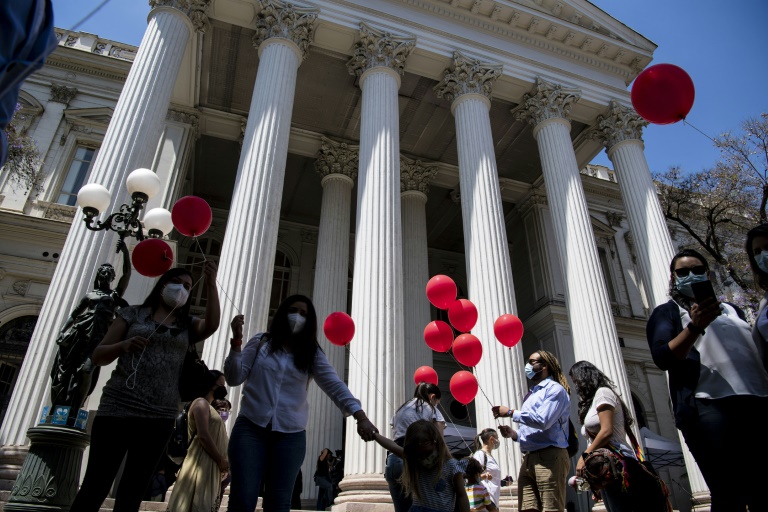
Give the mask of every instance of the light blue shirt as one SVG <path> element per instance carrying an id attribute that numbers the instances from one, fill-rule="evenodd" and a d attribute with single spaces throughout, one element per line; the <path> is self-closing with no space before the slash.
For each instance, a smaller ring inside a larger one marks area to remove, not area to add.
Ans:
<path id="1" fill-rule="evenodd" d="M 308 418 L 308 405 L 307 398 L 310 376 L 296 368 L 292 354 L 281 350 L 270 353 L 268 343 L 259 343 L 263 334 L 257 334 L 251 338 L 240 352 L 230 350 L 224 364 L 224 373 L 227 383 L 231 386 L 237 386 L 245 382 L 239 413 L 257 425 L 265 428 L 270 422 L 274 431 L 289 433 L 301 432 L 306 429 Z M 317 384 L 346 416 L 353 414 L 362 408 L 359 400 L 354 397 L 321 350 L 317 349 L 312 376 Z"/>
<path id="2" fill-rule="evenodd" d="M 552 446 L 566 449 L 568 445 L 568 425 L 570 398 L 563 386 L 548 377 L 531 388 L 531 393 L 520 409 L 513 412 L 512 420 L 520 424 L 518 431 L 518 441 L 523 452 L 530 452 Z"/>

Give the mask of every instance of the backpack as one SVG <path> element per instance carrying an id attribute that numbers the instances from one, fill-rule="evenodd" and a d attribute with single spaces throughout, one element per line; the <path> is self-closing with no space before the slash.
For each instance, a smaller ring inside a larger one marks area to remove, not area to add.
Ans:
<path id="1" fill-rule="evenodd" d="M 570 418 L 568 421 L 569 425 L 568 434 L 567 440 L 568 440 L 567 452 L 569 456 L 569 458 L 573 458 L 579 451 L 579 440 L 574 426 Z"/>
<path id="2" fill-rule="evenodd" d="M 181 465 L 187 453 L 189 445 L 194 437 L 189 438 L 188 423 L 188 413 L 192 402 L 187 402 L 181 410 L 177 413 L 171 435 L 167 447 L 167 455 L 176 465 Z"/>

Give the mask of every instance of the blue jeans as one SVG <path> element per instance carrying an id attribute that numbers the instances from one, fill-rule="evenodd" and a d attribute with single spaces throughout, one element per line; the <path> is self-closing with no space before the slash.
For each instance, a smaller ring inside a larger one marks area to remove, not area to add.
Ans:
<path id="1" fill-rule="evenodd" d="M 316 510 L 321 511 L 329 507 L 333 501 L 333 484 L 329 478 L 320 476 L 316 476 L 314 479 L 315 484 L 319 487 L 318 492 L 318 496 L 316 504 Z"/>
<path id="2" fill-rule="evenodd" d="M 411 498 L 405 496 L 403 489 L 398 480 L 402 474 L 403 468 L 403 462 L 401 458 L 391 453 L 387 455 L 385 471 L 384 475 L 389 487 L 390 494 L 394 505 L 395 512 L 408 512 L 412 506 L 412 502 Z"/>
<path id="3" fill-rule="evenodd" d="M 228 447 L 231 477 L 228 512 L 253 512 L 256 506 L 263 479 L 270 496 L 264 512 L 286 512 L 290 510 L 292 493 L 296 479 L 305 455 L 306 445 L 306 432 L 286 433 L 272 431 L 270 427 L 260 427 L 244 417 L 239 415 L 233 428 Z"/>

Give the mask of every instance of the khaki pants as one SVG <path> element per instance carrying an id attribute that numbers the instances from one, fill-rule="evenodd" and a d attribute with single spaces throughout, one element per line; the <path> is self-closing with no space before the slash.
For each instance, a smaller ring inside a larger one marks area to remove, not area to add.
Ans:
<path id="1" fill-rule="evenodd" d="M 570 467 L 570 461 L 566 448 L 548 447 L 524 455 L 518 478 L 518 510 L 523 511 L 530 510 L 547 511 L 557 511 L 561 512 L 565 510 L 565 502 L 567 478 Z"/>

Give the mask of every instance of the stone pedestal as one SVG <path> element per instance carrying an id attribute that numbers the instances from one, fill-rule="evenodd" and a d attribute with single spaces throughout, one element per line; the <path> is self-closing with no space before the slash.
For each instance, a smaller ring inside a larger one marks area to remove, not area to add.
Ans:
<path id="1" fill-rule="evenodd" d="M 78 490 L 83 453 L 90 441 L 90 435 L 73 428 L 51 425 L 29 428 L 27 435 L 30 441 L 29 452 L 24 462 L 19 475 L 12 489 L 8 503 L 4 507 L 4 511 L 69 511 Z"/>
<path id="2" fill-rule="evenodd" d="M 0 491 L 10 491 L 20 472 L 24 461 L 29 451 L 29 445 L 9 445 L 0 447 Z"/>

